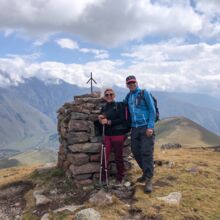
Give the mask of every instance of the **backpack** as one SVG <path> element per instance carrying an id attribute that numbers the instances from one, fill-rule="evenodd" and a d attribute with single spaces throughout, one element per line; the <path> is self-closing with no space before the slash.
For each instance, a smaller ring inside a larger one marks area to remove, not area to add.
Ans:
<path id="1" fill-rule="evenodd" d="M 150 92 L 150 96 L 152 97 L 154 104 L 154 105 L 156 112 L 155 122 L 159 121 L 160 120 L 159 115 L 159 109 L 157 104 L 157 100 Z M 138 97 L 137 100 L 136 105 L 140 105 L 142 99 L 144 99 L 145 103 L 147 104 L 145 99 L 144 98 L 144 94 L 145 90 L 143 89 L 139 95 L 138 93 Z M 128 93 L 125 99 L 128 104 L 128 101 L 130 93 Z"/>

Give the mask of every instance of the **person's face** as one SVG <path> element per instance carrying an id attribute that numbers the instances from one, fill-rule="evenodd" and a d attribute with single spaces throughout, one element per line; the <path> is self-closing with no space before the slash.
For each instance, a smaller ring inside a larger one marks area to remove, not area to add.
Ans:
<path id="1" fill-rule="evenodd" d="M 113 102 L 115 98 L 115 94 L 111 91 L 107 91 L 106 93 L 105 91 L 104 98 L 107 102 Z"/>
<path id="2" fill-rule="evenodd" d="M 137 87 L 137 82 L 129 82 L 128 84 L 127 82 L 127 87 L 130 91 L 134 91 Z"/>

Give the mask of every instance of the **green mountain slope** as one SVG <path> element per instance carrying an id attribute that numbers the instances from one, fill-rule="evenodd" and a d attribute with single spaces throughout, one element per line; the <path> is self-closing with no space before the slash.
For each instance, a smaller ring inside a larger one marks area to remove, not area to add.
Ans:
<path id="1" fill-rule="evenodd" d="M 203 147 L 216 146 L 220 145 L 220 136 L 217 135 L 213 133 L 194 122 L 186 118 L 182 117 L 172 117 L 164 119 L 157 123 L 156 128 L 156 143 L 159 145 L 169 143 L 179 143 L 184 146 L 187 147 L 187 146 L 194 147 Z"/>

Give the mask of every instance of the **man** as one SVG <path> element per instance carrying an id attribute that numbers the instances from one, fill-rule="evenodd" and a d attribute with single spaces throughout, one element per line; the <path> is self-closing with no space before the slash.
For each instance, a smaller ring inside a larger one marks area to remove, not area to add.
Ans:
<path id="1" fill-rule="evenodd" d="M 154 102 L 150 93 L 145 90 L 141 90 L 138 86 L 138 84 L 135 76 L 127 76 L 126 81 L 127 87 L 130 91 L 126 97 L 126 102 L 127 102 L 131 118 L 131 150 L 133 154 L 135 159 L 142 170 L 143 173 L 142 176 L 137 179 L 137 182 L 145 183 L 144 192 L 148 193 L 152 192 L 152 180 L 154 168 L 153 158 L 154 146 L 154 141 L 155 137 L 154 132 L 154 123 L 156 115 L 155 107 L 154 106 Z"/>

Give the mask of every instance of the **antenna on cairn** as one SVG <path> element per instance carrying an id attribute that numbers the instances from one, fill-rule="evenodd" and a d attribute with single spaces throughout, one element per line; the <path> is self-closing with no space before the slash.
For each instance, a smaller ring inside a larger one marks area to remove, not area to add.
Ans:
<path id="1" fill-rule="evenodd" d="M 96 85 L 97 83 L 93 78 L 92 71 L 90 77 L 91 78 L 87 81 L 87 85 L 90 81 L 91 87 L 91 95 L 93 92 L 93 81 Z"/>

